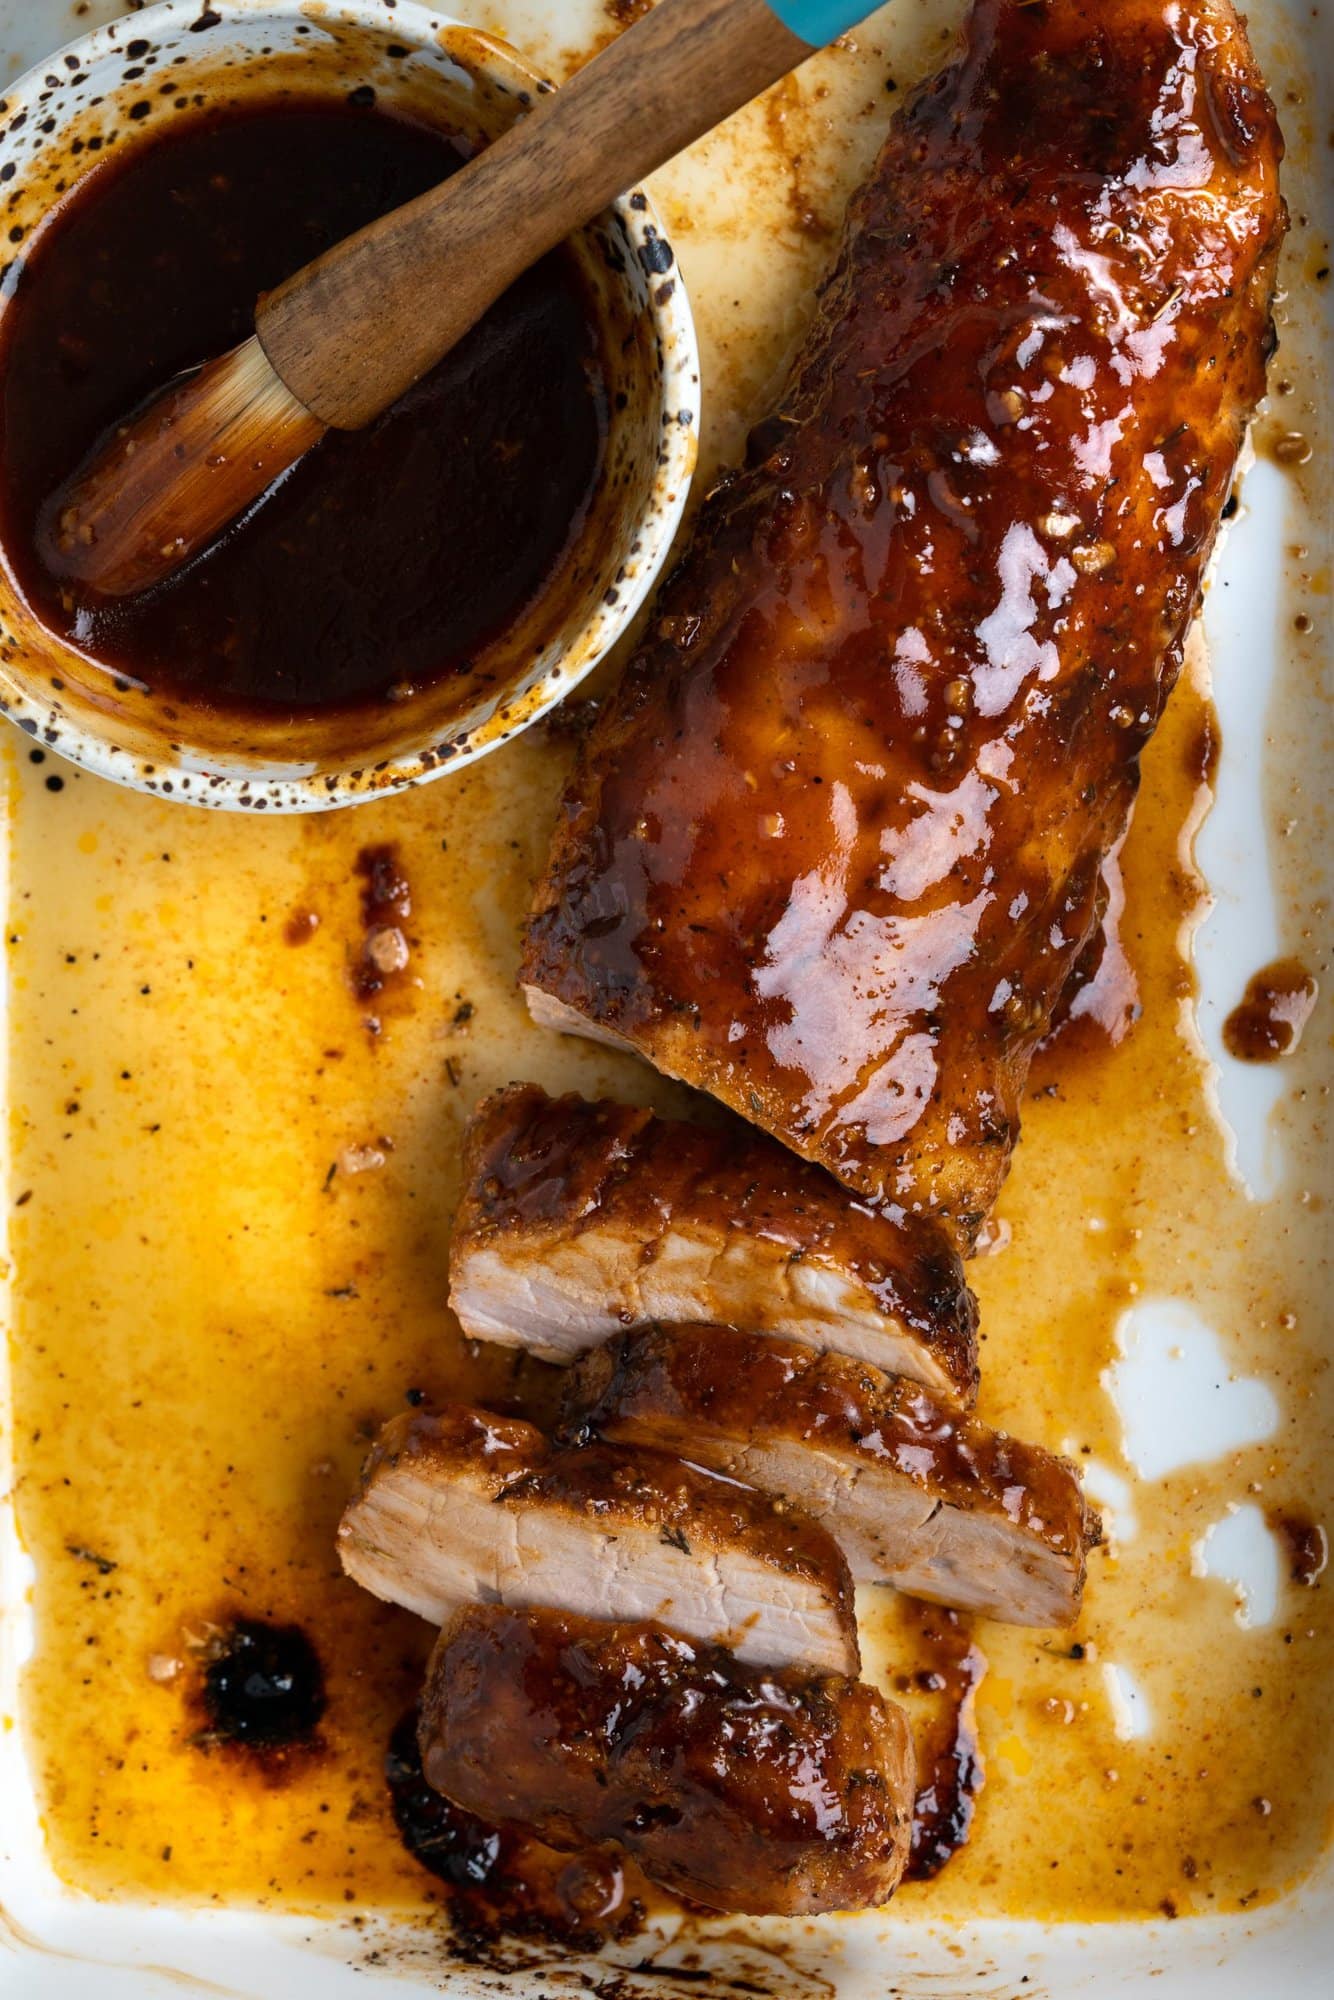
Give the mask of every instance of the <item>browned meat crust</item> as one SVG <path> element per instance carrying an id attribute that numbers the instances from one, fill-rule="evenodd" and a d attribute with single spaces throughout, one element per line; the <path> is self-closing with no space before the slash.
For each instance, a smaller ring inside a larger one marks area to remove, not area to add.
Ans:
<path id="1" fill-rule="evenodd" d="M 465 1147 L 463 1201 L 456 1221 L 451 1258 L 451 1301 L 466 1331 L 476 1337 L 517 1340 L 548 1358 L 568 1359 L 629 1323 L 655 1319 L 730 1320 L 856 1354 L 925 1383 L 953 1402 L 970 1402 L 976 1383 L 976 1308 L 957 1255 L 937 1229 L 921 1220 L 874 1213 L 826 1175 L 738 1120 L 713 1129 L 665 1119 L 635 1107 L 568 1096 L 553 1100 L 534 1085 L 514 1085 L 485 1100 L 474 1116 Z"/>
<path id="2" fill-rule="evenodd" d="M 711 494 L 650 631 L 575 770 L 531 919 L 523 975 L 533 990 L 729 1104 L 872 1199 L 939 1215 L 966 1246 L 997 1194 L 1013 1147 L 1029 1060 L 1097 918 L 1099 865 L 1126 825 L 1142 751 L 1172 686 L 1245 426 L 1263 389 L 1275 261 L 1283 226 L 1276 117 L 1229 0 L 1122 0 L 1111 9 L 1062 0 L 977 0 L 961 58 L 912 96 L 851 208 L 842 252 L 776 415 L 751 436 L 746 468 Z"/>
<path id="3" fill-rule="evenodd" d="M 853 1586 L 843 1554 L 828 1530 L 752 1488 L 686 1464 L 660 1451 L 607 1444 L 556 1450 L 534 1426 L 460 1406 L 402 1414 L 385 1426 L 367 1461 L 360 1491 L 344 1512 L 337 1541 L 345 1570 L 368 1589 L 441 1624 L 461 1606 L 476 1601 L 549 1606 L 607 1619 L 652 1617 L 709 1641 L 732 1643 L 742 1659 L 855 1674 L 859 1663 Z"/>
<path id="4" fill-rule="evenodd" d="M 609 1840 L 628 1850 L 652 1878 L 715 1909 L 761 1914 L 805 1914 L 884 1903 L 897 1884 L 906 1858 L 914 1794 L 913 1747 L 903 1712 L 857 1681 L 746 1668 L 729 1653 L 644 1624 L 606 1625 L 557 1613 L 521 1613 L 490 1607 L 467 1610 L 440 1637 L 432 1661 L 420 1719 L 423 1767 L 430 1783 L 464 1809 L 525 1827 L 550 1846 L 575 1850 Z"/>
<path id="5" fill-rule="evenodd" d="M 1063 1626 L 1078 1616 L 1088 1548 L 1098 1535 L 1097 1517 L 1085 1505 L 1076 1472 L 1066 1461 L 948 1408 L 921 1386 L 835 1354 L 818 1355 L 798 1344 L 721 1326 L 642 1328 L 589 1355 L 577 1370 L 570 1399 L 572 1417 L 621 1444 L 676 1451 L 788 1499 L 838 1537 L 858 1581 L 889 1582 L 915 1595 L 1022 1624 Z"/>

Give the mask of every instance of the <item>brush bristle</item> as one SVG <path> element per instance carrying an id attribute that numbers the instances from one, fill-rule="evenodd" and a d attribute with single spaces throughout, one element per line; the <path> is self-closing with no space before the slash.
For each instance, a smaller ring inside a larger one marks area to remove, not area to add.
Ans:
<path id="1" fill-rule="evenodd" d="M 38 547 L 48 568 L 61 579 L 99 594 L 116 597 L 136 594 L 165 579 L 209 544 L 320 438 L 325 427 L 286 389 L 254 336 L 154 399 L 142 412 L 106 437 L 44 507 L 38 525 Z"/>

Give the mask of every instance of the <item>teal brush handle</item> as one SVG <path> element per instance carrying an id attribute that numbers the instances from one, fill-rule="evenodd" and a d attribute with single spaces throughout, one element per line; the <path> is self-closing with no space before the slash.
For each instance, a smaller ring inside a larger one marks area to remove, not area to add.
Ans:
<path id="1" fill-rule="evenodd" d="M 789 30 L 813 48 L 819 48 L 835 40 L 867 16 L 879 0 L 873 0 L 873 6 L 859 4 L 859 0 L 768 0 L 773 11 Z"/>

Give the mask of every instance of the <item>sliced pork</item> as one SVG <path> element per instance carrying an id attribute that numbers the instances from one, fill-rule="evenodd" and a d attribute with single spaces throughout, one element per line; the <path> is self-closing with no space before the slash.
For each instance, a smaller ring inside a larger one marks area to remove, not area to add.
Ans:
<path id="1" fill-rule="evenodd" d="M 1017 1441 L 945 1406 L 920 1385 L 833 1354 L 817 1354 L 799 1344 L 723 1327 L 694 1325 L 633 1331 L 584 1359 L 572 1384 L 571 1408 L 601 1435 L 624 1445 L 676 1451 L 791 1501 L 837 1536 L 857 1581 L 893 1584 L 911 1594 L 1021 1625 L 1062 1627 L 1078 1616 L 1088 1548 L 1099 1532 L 1072 1465 L 1040 1448 Z"/>
<path id="2" fill-rule="evenodd" d="M 976 1382 L 975 1305 L 957 1256 L 930 1225 L 871 1211 L 820 1170 L 733 1118 L 717 1129 L 668 1120 L 629 1105 L 550 1097 L 531 1084 L 496 1092 L 476 1113 L 465 1148 L 465 1194 L 454 1231 L 450 1304 L 473 1337 L 522 1344 L 546 1359 L 568 1361 L 633 1322 L 703 1320 L 745 1324 L 863 1359 L 923 1383 L 950 1402 L 969 1402 Z"/>
<path id="3" fill-rule="evenodd" d="M 700 1641 L 731 1645 L 743 1662 L 855 1675 L 859 1661 L 852 1585 L 846 1562 L 827 1530 L 749 1488 L 641 1446 L 555 1449 L 537 1428 L 460 1405 L 433 1412 L 408 1412 L 387 1424 L 367 1461 L 360 1491 L 344 1512 L 337 1541 L 346 1573 L 370 1590 L 441 1625 L 460 1607 L 478 1603 L 549 1607 L 604 1620 L 652 1619 Z"/>
<path id="4" fill-rule="evenodd" d="M 431 1664 L 421 1713 L 421 1760 L 429 1782 L 463 1809 L 526 1828 L 549 1846 L 574 1850 L 609 1841 L 631 1853 L 649 1877 L 714 1909 L 755 1914 L 805 1915 L 884 1903 L 900 1879 L 908 1850 L 915 1786 L 914 1749 L 903 1712 L 855 1680 L 743 1665 L 733 1653 L 640 1623 L 602 1624 L 567 1614 L 477 1606 L 460 1613 L 440 1637 Z"/>

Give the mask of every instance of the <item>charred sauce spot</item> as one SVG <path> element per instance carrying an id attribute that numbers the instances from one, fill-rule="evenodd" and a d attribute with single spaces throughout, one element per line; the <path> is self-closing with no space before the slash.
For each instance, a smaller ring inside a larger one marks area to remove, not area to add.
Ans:
<path id="1" fill-rule="evenodd" d="M 931 1663 L 903 1686 L 938 1698 L 936 1712 L 917 1739 L 918 1787 L 914 1808 L 910 1854 L 904 1879 L 923 1881 L 933 1878 L 969 1839 L 976 1799 L 984 1781 L 974 1717 L 975 1694 L 986 1670 L 986 1660 L 968 1626 L 956 1611 L 919 1602 L 912 1606 Z"/>
<path id="2" fill-rule="evenodd" d="M 535 1937 L 590 1951 L 608 1941 L 634 1935 L 643 1925 L 645 1910 L 627 1878 L 634 1872 L 614 1855 L 598 1849 L 576 1856 L 555 1852 L 515 1828 L 494 1826 L 458 1808 L 429 1785 L 423 1773 L 417 1735 L 418 1715 L 415 1707 L 403 1715 L 392 1732 L 384 1764 L 394 1820 L 405 1846 L 419 1863 L 447 1885 L 453 1926 L 461 1938 L 481 1944 L 508 1935 Z"/>
<path id="3" fill-rule="evenodd" d="M 1293 1509 L 1283 1511 L 1273 1510 L 1266 1513 L 1267 1524 L 1280 1543 L 1288 1562 L 1291 1581 L 1305 1587 L 1315 1587 L 1327 1567 L 1329 1550 L 1327 1531 L 1306 1512 Z"/>
<path id="4" fill-rule="evenodd" d="M 411 956 L 411 945 L 404 928 L 412 912 L 411 886 L 393 842 L 364 847 L 357 856 L 355 871 L 362 883 L 361 902 L 362 941 L 350 976 L 353 990 L 359 1000 L 370 1000 L 402 984 Z"/>
<path id="5" fill-rule="evenodd" d="M 320 1748 L 316 1734 L 326 1703 L 323 1671 L 315 1648 L 301 1627 L 240 1618 L 214 1634 L 205 1648 L 198 1697 L 205 1721 L 192 1740 L 200 1748 L 228 1747 L 251 1753 L 274 1776 L 294 1754 L 306 1755 Z"/>
<path id="6" fill-rule="evenodd" d="M 1318 983 L 1295 958 L 1288 958 L 1266 965 L 1249 980 L 1242 1001 L 1228 1014 L 1223 1031 L 1224 1046 L 1235 1059 L 1248 1062 L 1270 1062 L 1295 1051 L 1318 996 Z"/>
<path id="7" fill-rule="evenodd" d="M 299 909 L 290 914 L 284 925 L 283 934 L 286 943 L 291 946 L 298 946 L 308 942 L 319 927 L 320 921 L 318 913 L 310 909 Z"/>

